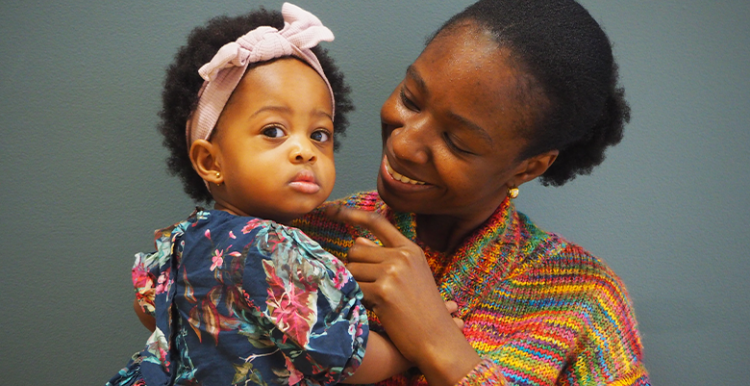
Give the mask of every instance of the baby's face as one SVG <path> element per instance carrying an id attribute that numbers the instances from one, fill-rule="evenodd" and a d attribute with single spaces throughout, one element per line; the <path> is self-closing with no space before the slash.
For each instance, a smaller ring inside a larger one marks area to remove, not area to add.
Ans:
<path id="1" fill-rule="evenodd" d="M 232 95 L 219 120 L 211 142 L 218 147 L 219 153 L 216 157 L 224 177 L 223 198 L 215 197 L 218 205 L 221 200 L 239 214 L 271 219 L 280 222 L 287 222 L 312 210 L 324 201 L 331 193 L 335 180 L 332 109 L 329 91 L 324 80 L 309 66 L 295 58 L 284 58 L 249 69 Z"/>

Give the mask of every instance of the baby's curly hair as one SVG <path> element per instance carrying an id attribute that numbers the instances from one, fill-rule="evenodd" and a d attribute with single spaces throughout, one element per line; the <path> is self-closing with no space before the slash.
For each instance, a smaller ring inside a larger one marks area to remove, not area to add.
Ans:
<path id="1" fill-rule="evenodd" d="M 198 69 L 212 58 L 221 47 L 260 26 L 270 26 L 281 30 L 284 26 L 284 21 L 280 12 L 261 9 L 236 17 L 221 16 L 211 19 L 203 26 L 197 27 L 189 34 L 186 45 L 179 49 L 172 64 L 167 68 L 162 95 L 162 108 L 159 113 L 160 121 L 158 129 L 164 137 L 163 144 L 170 152 L 167 163 L 170 174 L 179 176 L 183 183 L 185 192 L 197 202 L 211 203 L 212 198 L 203 181 L 193 169 L 188 153 L 186 135 L 186 123 L 190 115 L 197 105 L 199 91 L 204 81 L 198 74 Z M 339 137 L 343 135 L 348 125 L 347 113 L 355 109 L 349 96 L 350 90 L 343 75 L 325 49 L 318 46 L 311 49 L 317 57 L 330 84 L 335 98 L 334 135 L 334 149 L 339 148 Z"/>
<path id="2" fill-rule="evenodd" d="M 522 80 L 521 98 L 531 109 L 534 118 L 531 127 L 519 129 L 529 142 L 521 157 L 525 158 L 553 150 L 560 150 L 557 159 L 540 178 L 542 184 L 560 186 L 581 174 L 588 174 L 604 160 L 606 148 L 617 144 L 622 140 L 624 124 L 630 120 L 630 109 L 624 98 L 624 89 L 618 86 L 618 73 L 610 42 L 601 27 L 582 6 L 573 0 L 480 0 L 446 22 L 433 37 L 442 33 L 451 33 L 451 29 L 466 21 L 472 22 L 491 34 L 499 47 L 511 49 L 513 63 L 532 78 Z"/>

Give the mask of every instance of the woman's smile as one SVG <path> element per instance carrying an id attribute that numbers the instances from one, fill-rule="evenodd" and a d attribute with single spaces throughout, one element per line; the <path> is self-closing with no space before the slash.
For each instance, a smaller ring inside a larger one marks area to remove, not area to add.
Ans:
<path id="1" fill-rule="evenodd" d="M 423 192 L 433 190 L 435 186 L 426 182 L 407 177 L 393 169 L 388 160 L 387 156 L 383 156 L 383 161 L 382 161 L 379 173 L 379 184 L 383 184 L 387 185 L 389 190 L 393 191 L 397 191 L 403 194 L 410 194 Z"/>
<path id="2" fill-rule="evenodd" d="M 402 183 L 412 185 L 425 185 L 426 183 L 422 181 L 416 180 L 405 176 L 397 172 L 392 168 L 388 159 L 384 156 L 383 164 L 386 171 L 393 179 Z"/>

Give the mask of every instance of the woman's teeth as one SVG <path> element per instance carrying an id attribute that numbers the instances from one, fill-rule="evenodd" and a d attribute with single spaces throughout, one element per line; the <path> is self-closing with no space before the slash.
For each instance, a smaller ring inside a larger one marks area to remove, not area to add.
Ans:
<path id="1" fill-rule="evenodd" d="M 386 158 L 385 166 L 387 171 L 394 179 L 399 181 L 403 183 L 406 183 L 414 185 L 423 185 L 426 183 L 425 182 L 414 180 L 400 174 L 394 171 L 390 166 Z"/>

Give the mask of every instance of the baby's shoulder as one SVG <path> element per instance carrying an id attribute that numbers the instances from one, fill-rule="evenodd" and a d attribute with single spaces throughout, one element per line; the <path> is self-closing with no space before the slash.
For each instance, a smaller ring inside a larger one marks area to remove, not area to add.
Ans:
<path id="1" fill-rule="evenodd" d="M 272 220 L 246 216 L 237 216 L 219 211 L 212 211 L 198 214 L 194 232 L 207 239 L 211 239 L 217 244 L 233 244 L 237 246 L 241 245 L 260 252 L 266 256 L 281 255 L 296 255 L 303 258 L 318 258 L 322 256 L 328 257 L 328 253 L 314 240 L 297 227 L 289 225 L 282 224 Z"/>

